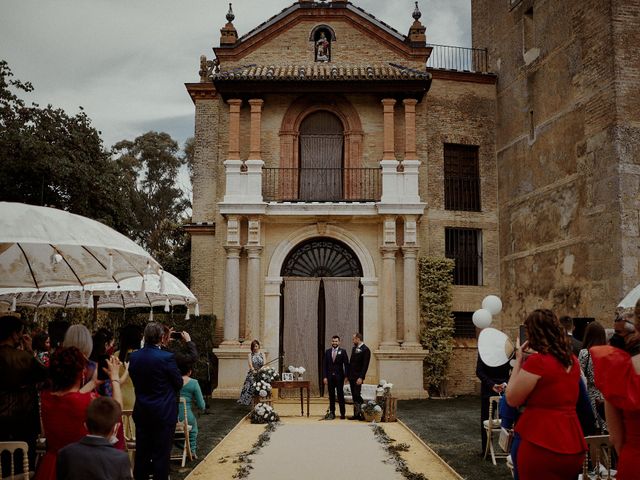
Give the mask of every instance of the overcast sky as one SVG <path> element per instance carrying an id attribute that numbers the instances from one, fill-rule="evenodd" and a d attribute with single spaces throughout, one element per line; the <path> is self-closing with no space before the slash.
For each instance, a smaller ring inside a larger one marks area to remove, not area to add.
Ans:
<path id="1" fill-rule="evenodd" d="M 213 58 L 212 46 L 217 46 L 229 2 L 215 0 L 0 0 L 0 58 L 7 60 L 16 78 L 34 83 L 35 91 L 28 99 L 44 105 L 49 103 L 74 115 L 82 105 L 108 147 L 122 139 L 131 139 L 149 130 L 166 131 L 181 143 L 193 133 L 194 108 L 183 84 L 198 81 L 199 57 L 203 54 Z M 470 46 L 470 0 L 419 0 L 429 43 Z M 414 2 L 410 0 L 351 0 L 355 4 L 406 35 L 411 24 Z M 296 0 L 234 0 L 233 5 L 238 33 L 242 35 L 292 3 Z"/>

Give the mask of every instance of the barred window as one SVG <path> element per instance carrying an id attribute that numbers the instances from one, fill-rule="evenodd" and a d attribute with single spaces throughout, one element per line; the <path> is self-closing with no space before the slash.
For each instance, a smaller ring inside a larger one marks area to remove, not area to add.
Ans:
<path id="1" fill-rule="evenodd" d="M 454 337 L 459 338 L 476 338 L 476 329 L 474 324 L 472 320 L 473 312 L 452 312 L 454 319 Z"/>
<path id="2" fill-rule="evenodd" d="M 472 211 L 481 211 L 481 206 L 479 165 L 479 147 L 471 145 L 444 144 L 444 172 L 445 210 Z"/>
<path id="3" fill-rule="evenodd" d="M 478 229 L 454 228 L 445 228 L 445 257 L 455 260 L 454 277 L 453 281 L 454 285 L 482 285 L 482 231 Z"/>

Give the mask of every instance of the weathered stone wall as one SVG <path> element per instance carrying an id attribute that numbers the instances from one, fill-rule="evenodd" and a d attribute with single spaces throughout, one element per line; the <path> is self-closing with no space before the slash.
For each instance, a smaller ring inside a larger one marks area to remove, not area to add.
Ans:
<path id="1" fill-rule="evenodd" d="M 618 2 L 525 0 L 511 10 L 502 0 L 473 0 L 472 5 L 473 41 L 475 47 L 488 47 L 491 69 L 499 75 L 496 138 L 499 192 L 501 280 L 506 326 L 514 327 L 535 307 L 551 307 L 559 314 L 596 318 L 609 326 L 612 311 L 625 292 L 638 282 L 638 184 L 637 157 L 638 133 L 632 126 L 639 112 L 637 95 L 628 94 L 637 89 L 639 60 L 632 45 L 637 45 L 640 2 L 635 0 Z"/>

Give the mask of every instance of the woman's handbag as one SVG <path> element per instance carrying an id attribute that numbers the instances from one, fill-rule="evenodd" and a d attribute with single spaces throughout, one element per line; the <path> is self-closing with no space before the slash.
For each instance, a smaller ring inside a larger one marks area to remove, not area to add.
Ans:
<path id="1" fill-rule="evenodd" d="M 514 433 L 513 429 L 507 429 L 502 427 L 500 431 L 499 438 L 498 442 L 500 447 L 504 452 L 508 453 L 510 452 Z"/>

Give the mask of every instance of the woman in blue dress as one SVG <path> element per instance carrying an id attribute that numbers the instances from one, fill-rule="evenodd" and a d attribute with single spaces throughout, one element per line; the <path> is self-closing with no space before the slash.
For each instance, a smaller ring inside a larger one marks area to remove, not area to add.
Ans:
<path id="1" fill-rule="evenodd" d="M 192 455 L 196 458 L 198 429 L 197 420 L 193 410 L 194 403 L 200 411 L 204 411 L 205 407 L 205 402 L 198 381 L 191 378 L 192 370 L 192 363 L 183 359 L 178 359 L 178 366 L 183 376 L 183 386 L 180 393 L 180 397 L 185 398 L 186 402 L 186 409 L 188 424 L 192 427 L 189 433 L 189 442 Z M 181 403 L 178 409 L 178 418 L 181 423 L 184 419 L 184 410 Z"/>
<path id="2" fill-rule="evenodd" d="M 255 373 L 265 364 L 265 359 L 263 354 L 260 350 L 260 342 L 257 340 L 253 340 L 251 344 L 251 352 L 248 356 L 248 362 L 249 370 L 245 379 L 238 403 L 247 406 L 251 405 L 254 394 L 255 394 L 253 386 Z"/>

